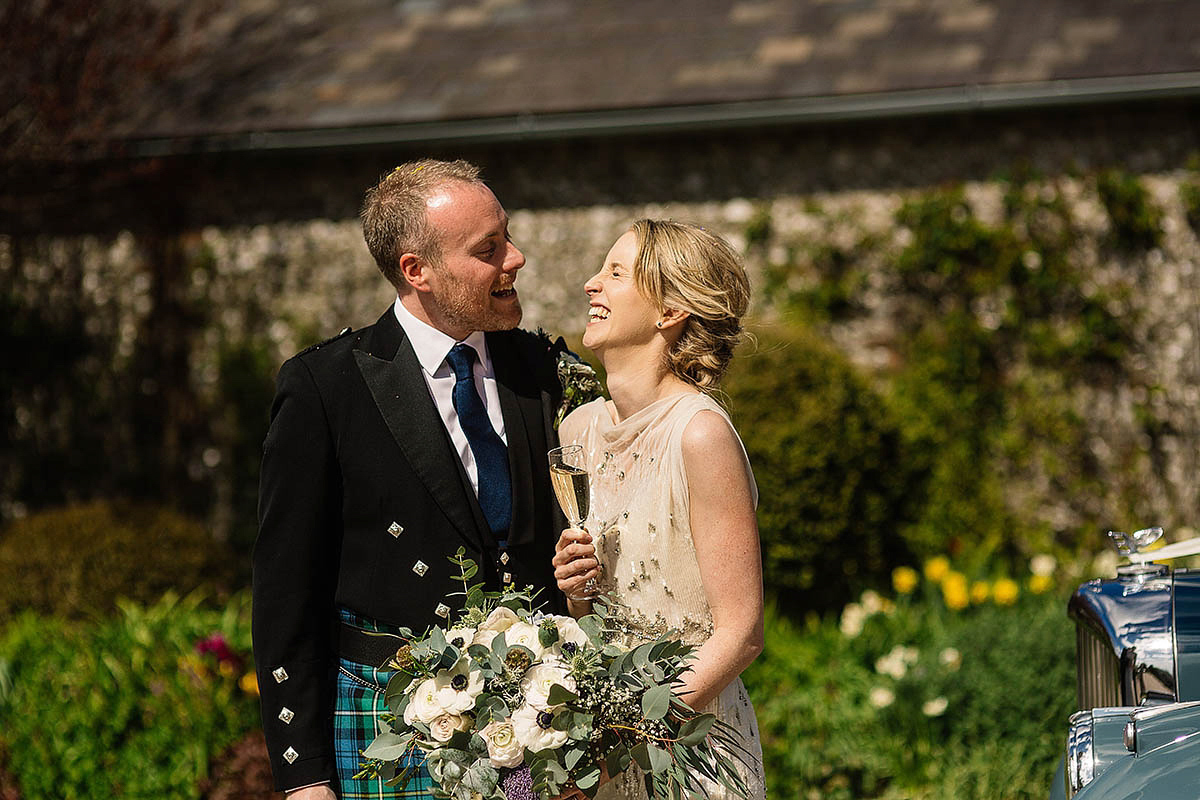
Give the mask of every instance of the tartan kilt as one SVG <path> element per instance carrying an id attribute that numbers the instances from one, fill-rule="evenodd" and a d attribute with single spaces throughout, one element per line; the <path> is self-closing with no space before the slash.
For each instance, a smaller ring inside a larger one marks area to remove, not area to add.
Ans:
<path id="1" fill-rule="evenodd" d="M 432 800 L 432 780 L 420 755 L 412 758 L 419 766 L 403 790 L 385 786 L 382 779 L 352 779 L 366 761 L 361 754 L 381 730 L 379 715 L 388 711 L 384 698 L 387 681 L 394 672 L 340 659 L 336 680 L 336 702 L 334 716 L 334 746 L 338 780 L 338 797 L 343 800 Z M 362 618 L 354 616 L 343 610 L 341 619 L 363 629 L 388 632 L 384 627 Z"/>

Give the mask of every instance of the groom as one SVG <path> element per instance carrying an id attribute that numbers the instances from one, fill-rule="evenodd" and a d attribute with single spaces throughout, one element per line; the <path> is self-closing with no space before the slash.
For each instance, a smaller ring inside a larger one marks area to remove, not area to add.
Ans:
<path id="1" fill-rule="evenodd" d="M 545 452 L 557 444 L 552 422 L 562 392 L 555 373 L 559 342 L 515 329 L 523 314 L 514 282 L 526 259 L 509 238 L 507 213 L 470 163 L 426 160 L 400 165 L 367 193 L 362 215 L 365 240 L 381 271 L 397 290 L 397 298 L 375 324 L 316 345 L 285 362 L 279 372 L 261 472 L 259 534 L 254 553 L 253 636 L 263 720 L 276 786 L 291 799 L 399 797 L 376 781 L 354 780 L 363 750 L 375 736 L 388 672 L 379 669 L 401 645 L 400 627 L 419 633 L 432 625 L 446 625 L 452 609 L 456 569 L 446 558 L 461 547 L 480 567 L 478 579 L 495 591 L 505 582 L 540 587 L 553 608 L 561 604 L 550 563 L 557 534 L 565 525 L 553 498 Z M 429 777 L 423 770 L 403 796 L 428 793 Z"/>

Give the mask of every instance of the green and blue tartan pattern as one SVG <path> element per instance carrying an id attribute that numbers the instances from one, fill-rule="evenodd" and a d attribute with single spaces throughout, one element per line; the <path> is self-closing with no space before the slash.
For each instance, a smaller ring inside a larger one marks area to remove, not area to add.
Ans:
<path id="1" fill-rule="evenodd" d="M 388 710 L 384 700 L 385 687 L 393 671 L 340 659 L 336 682 L 336 703 L 334 717 L 334 749 L 339 782 L 338 797 L 343 800 L 431 800 L 432 781 L 421 757 L 414 757 L 419 767 L 404 790 L 386 787 L 381 779 L 356 780 L 351 777 L 360 770 L 364 760 L 361 753 L 375 738 L 379 729 L 379 715 Z M 344 609 L 338 609 L 341 621 L 361 629 L 375 632 L 396 633 L 394 628 L 354 614 Z"/>

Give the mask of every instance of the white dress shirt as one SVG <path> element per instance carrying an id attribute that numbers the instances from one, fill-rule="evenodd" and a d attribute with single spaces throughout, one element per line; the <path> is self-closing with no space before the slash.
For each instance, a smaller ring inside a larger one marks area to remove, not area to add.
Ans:
<path id="1" fill-rule="evenodd" d="M 471 482 L 474 491 L 478 496 L 478 471 L 474 457 L 453 405 L 452 393 L 456 380 L 453 370 L 446 360 L 449 351 L 458 341 L 415 317 L 398 299 L 394 304 L 394 313 L 410 342 L 422 368 L 422 373 L 439 413 Z M 503 441 L 507 441 L 493 365 L 484 334 L 476 330 L 461 343 L 474 347 L 477 355 L 473 370 L 476 389 L 482 400 L 492 426 Z"/>

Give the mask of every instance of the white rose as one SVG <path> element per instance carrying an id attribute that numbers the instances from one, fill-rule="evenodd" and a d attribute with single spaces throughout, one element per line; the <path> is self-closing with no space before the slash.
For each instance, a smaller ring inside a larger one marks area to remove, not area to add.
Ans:
<path id="1" fill-rule="evenodd" d="M 519 622 L 519 618 L 512 610 L 505 607 L 499 607 L 492 611 L 484 622 L 479 625 L 472 639 L 472 644 L 480 644 L 486 647 L 490 647 L 495 636 L 506 631 L 514 624 Z"/>
<path id="2" fill-rule="evenodd" d="M 533 659 L 536 661 L 542 657 L 544 649 L 539 640 L 538 626 L 525 622 L 516 622 L 505 633 L 505 640 L 510 647 L 520 645 L 530 650 L 533 654 Z"/>
<path id="3" fill-rule="evenodd" d="M 433 720 L 429 726 L 432 737 L 439 742 L 447 742 L 455 732 L 469 728 L 469 721 L 466 717 L 456 714 L 442 714 Z"/>
<path id="4" fill-rule="evenodd" d="M 484 682 L 481 672 L 470 670 L 468 659 L 461 659 L 450 669 L 439 672 L 433 679 L 436 689 L 436 702 L 446 713 L 461 714 L 474 708 L 478 696 L 484 688 Z"/>
<path id="5" fill-rule="evenodd" d="M 420 683 L 407 706 L 404 713 L 404 722 L 410 726 L 417 720 L 427 724 L 447 712 L 439 702 L 437 683 L 432 679 L 427 679 Z"/>
<path id="6" fill-rule="evenodd" d="M 527 704 L 540 710 L 548 710 L 553 708 L 548 699 L 551 689 L 555 685 L 561 685 L 573 692 L 576 690 L 576 682 L 561 664 L 554 662 L 545 662 L 534 666 L 526 672 L 521 682 L 521 687 Z"/>
<path id="7" fill-rule="evenodd" d="M 517 767 L 523 762 L 523 746 L 517 737 L 512 724 L 510 720 L 493 720 L 479 732 L 485 741 L 488 749 L 488 756 L 493 765 L 497 767 Z"/>
<path id="8" fill-rule="evenodd" d="M 512 716 L 511 721 L 516 736 L 522 746 L 535 752 L 546 749 L 557 749 L 567 741 L 568 735 L 566 731 L 559 731 L 551 727 L 552 712 L 537 709 L 525 703 Z"/>

